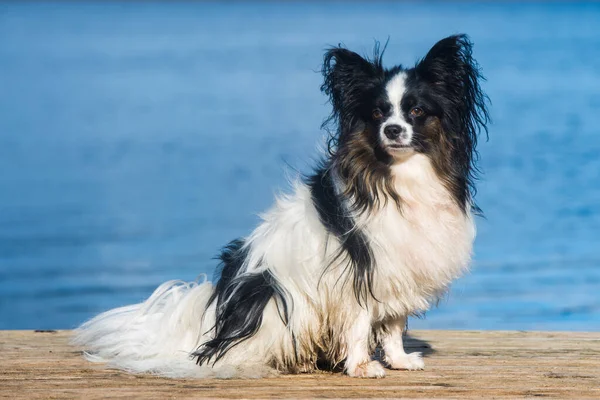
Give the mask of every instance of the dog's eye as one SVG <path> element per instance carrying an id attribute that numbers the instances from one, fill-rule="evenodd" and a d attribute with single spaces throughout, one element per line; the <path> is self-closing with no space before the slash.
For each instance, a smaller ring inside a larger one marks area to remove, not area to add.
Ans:
<path id="1" fill-rule="evenodd" d="M 424 115 L 425 114 L 424 110 L 418 107 L 415 107 L 410 110 L 410 115 L 413 117 L 420 117 Z"/>
<path id="2" fill-rule="evenodd" d="M 383 114 L 381 110 L 377 108 L 373 110 L 372 115 L 373 119 L 377 120 L 382 118 L 383 116 Z"/>

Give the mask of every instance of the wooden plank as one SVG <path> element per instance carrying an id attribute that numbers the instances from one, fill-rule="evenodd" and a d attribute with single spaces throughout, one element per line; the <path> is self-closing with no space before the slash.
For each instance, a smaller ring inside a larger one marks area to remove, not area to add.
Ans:
<path id="1" fill-rule="evenodd" d="M 411 351 L 423 351 L 426 355 L 426 371 L 389 371 L 385 379 L 353 379 L 338 373 L 321 373 L 306 375 L 283 375 L 278 377 L 252 380 L 182 380 L 165 379 L 146 375 L 131 375 L 92 364 L 83 359 L 79 350 L 68 344 L 69 331 L 49 333 L 26 331 L 0 331 L 0 398 L 82 398 L 91 399 L 114 398 L 177 399 L 200 398 L 400 398 L 509 398 L 538 397 L 588 399 L 600 399 L 600 333 L 516 332 L 446 331 L 411 331 L 408 346 Z"/>

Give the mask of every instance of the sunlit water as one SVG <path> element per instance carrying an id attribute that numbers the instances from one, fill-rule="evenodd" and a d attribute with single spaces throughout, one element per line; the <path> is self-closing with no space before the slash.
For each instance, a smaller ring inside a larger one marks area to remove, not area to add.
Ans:
<path id="1" fill-rule="evenodd" d="M 270 206 L 275 192 L 287 189 L 286 179 L 312 166 L 324 133 L 318 127 L 330 110 L 319 90 L 323 48 L 341 42 L 365 54 L 372 48 L 374 38 L 389 42 L 385 62 L 412 64 L 437 40 L 452 33 L 467 32 L 476 44 L 475 53 L 488 79 L 485 88 L 493 102 L 489 142 L 480 141 L 482 175 L 477 198 L 487 217 L 479 220 L 473 272 L 456 283 L 450 296 L 423 319 L 411 322 L 412 327 L 471 329 L 515 329 L 600 330 L 600 131 L 600 5 L 486 4 L 433 5 L 336 3 L 211 5 L 207 3 L 157 4 L 98 4 L 67 2 L 60 5 L 0 3 L 0 328 L 71 328 L 100 311 L 145 299 L 160 282 L 172 279 L 192 280 L 201 273 L 212 274 L 218 249 L 229 240 L 249 233 L 258 220 L 257 214 Z"/>

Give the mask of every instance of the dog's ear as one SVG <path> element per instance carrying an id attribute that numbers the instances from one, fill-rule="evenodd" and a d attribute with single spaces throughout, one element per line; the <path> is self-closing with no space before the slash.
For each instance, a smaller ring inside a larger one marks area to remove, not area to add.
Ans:
<path id="1" fill-rule="evenodd" d="M 324 79 L 321 89 L 329 98 L 333 108 L 330 120 L 339 120 L 342 130 L 350 128 L 355 117 L 362 97 L 366 92 L 374 88 L 377 83 L 383 76 L 383 69 L 377 44 L 373 60 L 366 59 L 356 53 L 341 47 L 331 48 L 325 53 L 322 71 Z"/>
<path id="2" fill-rule="evenodd" d="M 477 63 L 472 56 L 472 44 L 466 35 L 455 35 L 443 39 L 434 45 L 425 57 L 415 67 L 415 72 L 418 79 L 428 84 L 442 109 L 441 123 L 444 131 L 450 140 L 454 151 L 452 158 L 455 165 L 454 169 L 459 179 L 466 176 L 465 194 L 472 199 L 475 194 L 475 190 L 472 182 L 476 178 L 477 170 L 475 163 L 478 157 L 476 149 L 478 138 L 478 134 L 482 129 L 487 135 L 487 125 L 489 118 L 487 107 L 489 99 L 481 89 L 480 82 L 484 80 Z"/>
<path id="3" fill-rule="evenodd" d="M 449 117 L 453 117 L 452 124 L 464 133 L 468 134 L 475 141 L 475 135 L 482 127 L 485 131 L 489 117 L 486 105 L 489 100 L 480 88 L 480 81 L 485 80 L 480 72 L 479 66 L 472 56 L 472 43 L 465 34 L 450 36 L 437 42 L 423 59 L 417 63 L 415 70 L 418 77 L 431 85 L 432 89 L 440 94 L 448 103 L 453 112 Z"/>
<path id="4" fill-rule="evenodd" d="M 377 62 L 372 62 L 362 57 L 358 54 L 344 48 L 339 47 L 330 49 L 325 53 L 322 71 L 324 80 L 321 90 L 330 97 L 333 107 L 337 109 L 341 108 L 343 102 L 356 95 L 358 91 L 368 88 L 372 85 L 374 76 L 377 76 L 378 68 Z"/>

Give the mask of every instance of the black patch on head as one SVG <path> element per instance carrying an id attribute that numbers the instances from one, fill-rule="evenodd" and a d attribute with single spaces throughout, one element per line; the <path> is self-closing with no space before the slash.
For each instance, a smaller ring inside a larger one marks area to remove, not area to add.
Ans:
<path id="1" fill-rule="evenodd" d="M 326 229 L 338 239 L 341 245 L 341 249 L 333 258 L 332 263 L 347 256 L 348 268 L 350 268 L 355 296 L 359 304 L 366 303 L 369 293 L 374 299 L 373 288 L 374 258 L 370 247 L 364 234 L 356 228 L 355 223 L 343 201 L 337 193 L 333 181 L 330 168 L 321 167 L 314 175 L 307 178 L 307 183 L 310 188 L 313 203 L 319 215 L 320 220 Z"/>
<path id="2" fill-rule="evenodd" d="M 478 132 L 483 129 L 487 135 L 487 123 L 489 119 L 487 108 L 488 97 L 483 93 L 479 83 L 483 78 L 478 65 L 472 56 L 472 44 L 466 35 L 455 35 L 444 39 L 435 44 L 425 57 L 413 69 L 407 70 L 407 91 L 402 102 L 402 108 L 407 113 L 410 108 L 417 105 L 425 109 L 427 114 L 438 118 L 443 136 L 440 140 L 419 137 L 417 129 L 416 141 L 422 151 L 431 155 L 434 166 L 443 179 L 447 181 L 448 188 L 459 205 L 464 209 L 467 203 L 472 203 L 475 195 L 474 181 L 478 172 L 475 163 L 478 157 L 476 150 Z"/>
<path id="3" fill-rule="evenodd" d="M 352 211 L 365 212 L 384 205 L 390 200 L 399 204 L 399 197 L 394 191 L 390 168 L 392 158 L 380 148 L 378 130 L 371 117 L 374 109 L 383 99 L 383 90 L 387 81 L 402 68 L 398 66 L 390 70 L 384 69 L 382 65 L 382 52 L 376 43 L 372 59 L 362 57 L 358 54 L 341 47 L 333 48 L 326 52 L 322 72 L 324 80 L 321 90 L 328 95 L 333 108 L 330 116 L 322 124 L 330 132 L 329 149 L 331 156 L 331 164 L 345 185 L 342 194 Z"/>
<path id="4" fill-rule="evenodd" d="M 242 240 L 235 240 L 223 249 L 221 256 L 220 277 L 208 303 L 207 308 L 216 300 L 214 338 L 204 343 L 191 355 L 197 359 L 198 365 L 211 362 L 215 363 L 225 355 L 231 348 L 256 334 L 262 323 L 263 313 L 269 301 L 274 297 L 283 322 L 287 325 L 289 318 L 289 309 L 283 289 L 278 285 L 276 280 L 268 270 L 255 273 L 245 273 L 241 270 L 248 256 L 248 251 Z"/>
<path id="5" fill-rule="evenodd" d="M 388 69 L 384 68 L 382 64 L 382 58 L 386 48 L 380 49 L 380 44 L 376 42 L 372 57 L 363 57 L 356 53 L 341 47 L 332 48 L 325 53 L 322 71 L 324 81 L 320 90 L 328 96 L 332 105 L 332 111 L 321 126 L 330 132 L 329 151 L 333 152 L 335 148 L 343 147 L 352 132 L 364 131 L 366 125 L 376 126 L 380 125 L 372 120 L 372 113 L 375 108 L 379 108 L 387 115 L 391 110 L 391 105 L 388 100 L 385 88 L 388 81 L 399 72 L 403 70 L 401 65 Z M 389 158 L 379 154 L 383 163 L 389 162 Z M 379 139 L 374 137 L 375 142 Z"/>
<path id="6" fill-rule="evenodd" d="M 372 59 L 362 57 L 358 54 L 340 46 L 329 50 L 325 53 L 322 71 L 324 78 L 321 90 L 330 97 L 330 101 L 332 105 L 332 111 L 329 117 L 323 122 L 323 127 L 334 126 L 336 131 L 332 136 L 332 144 L 337 145 L 345 139 L 345 133 L 356 130 L 356 125 L 361 123 L 365 113 L 365 107 L 371 98 L 372 101 L 376 92 L 385 79 L 385 70 L 382 65 L 382 58 L 383 52 L 380 52 L 378 43 L 376 44 Z"/>

